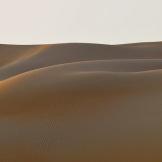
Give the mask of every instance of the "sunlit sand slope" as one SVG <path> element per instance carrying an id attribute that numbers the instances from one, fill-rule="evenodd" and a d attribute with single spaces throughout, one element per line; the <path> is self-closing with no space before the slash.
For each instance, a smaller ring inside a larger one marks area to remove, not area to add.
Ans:
<path id="1" fill-rule="evenodd" d="M 159 41 L 158 43 L 146 43 L 119 45 L 77 44 L 65 44 L 28 46 L 0 45 L 0 131 L 0 161 L 9 162 L 33 162 L 37 161 L 42 162 L 124 162 L 162 162 L 162 59 L 162 45 Z"/>

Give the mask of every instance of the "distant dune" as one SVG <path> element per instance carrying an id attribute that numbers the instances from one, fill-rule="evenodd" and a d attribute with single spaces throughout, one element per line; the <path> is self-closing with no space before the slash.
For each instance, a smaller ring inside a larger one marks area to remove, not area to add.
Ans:
<path id="1" fill-rule="evenodd" d="M 76 43 L 47 45 L 0 45 L 0 162 L 86 162 L 162 162 L 162 42 L 156 42 L 154 43 L 144 43 L 113 45 Z"/>

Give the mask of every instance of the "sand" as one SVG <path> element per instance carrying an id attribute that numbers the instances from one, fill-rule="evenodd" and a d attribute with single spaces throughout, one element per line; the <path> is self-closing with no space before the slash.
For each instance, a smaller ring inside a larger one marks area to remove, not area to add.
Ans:
<path id="1" fill-rule="evenodd" d="M 133 44 L 111 45 L 77 43 L 46 45 L 0 45 L 0 161 L 5 162 L 64 162 L 162 162 L 162 61 L 162 42 L 156 42 L 154 43 L 139 43 Z"/>

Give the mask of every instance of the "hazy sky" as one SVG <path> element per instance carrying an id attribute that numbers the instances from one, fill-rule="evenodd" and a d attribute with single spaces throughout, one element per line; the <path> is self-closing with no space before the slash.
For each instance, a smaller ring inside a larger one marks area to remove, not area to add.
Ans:
<path id="1" fill-rule="evenodd" d="M 158 41 L 162 40 L 162 0 L 0 0 L 0 43 L 28 44 L 72 42 L 82 42 L 105 43 L 112 44 L 145 41 Z"/>

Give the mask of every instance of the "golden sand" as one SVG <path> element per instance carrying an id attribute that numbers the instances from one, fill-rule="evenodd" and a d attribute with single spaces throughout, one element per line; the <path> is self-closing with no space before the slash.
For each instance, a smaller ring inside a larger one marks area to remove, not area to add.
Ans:
<path id="1" fill-rule="evenodd" d="M 158 162 L 162 162 L 162 42 L 155 43 L 143 43 L 119 45 L 85 44 L 84 43 L 29 46 L 9 45 L 0 45 L 0 162 L 55 162 Z"/>

